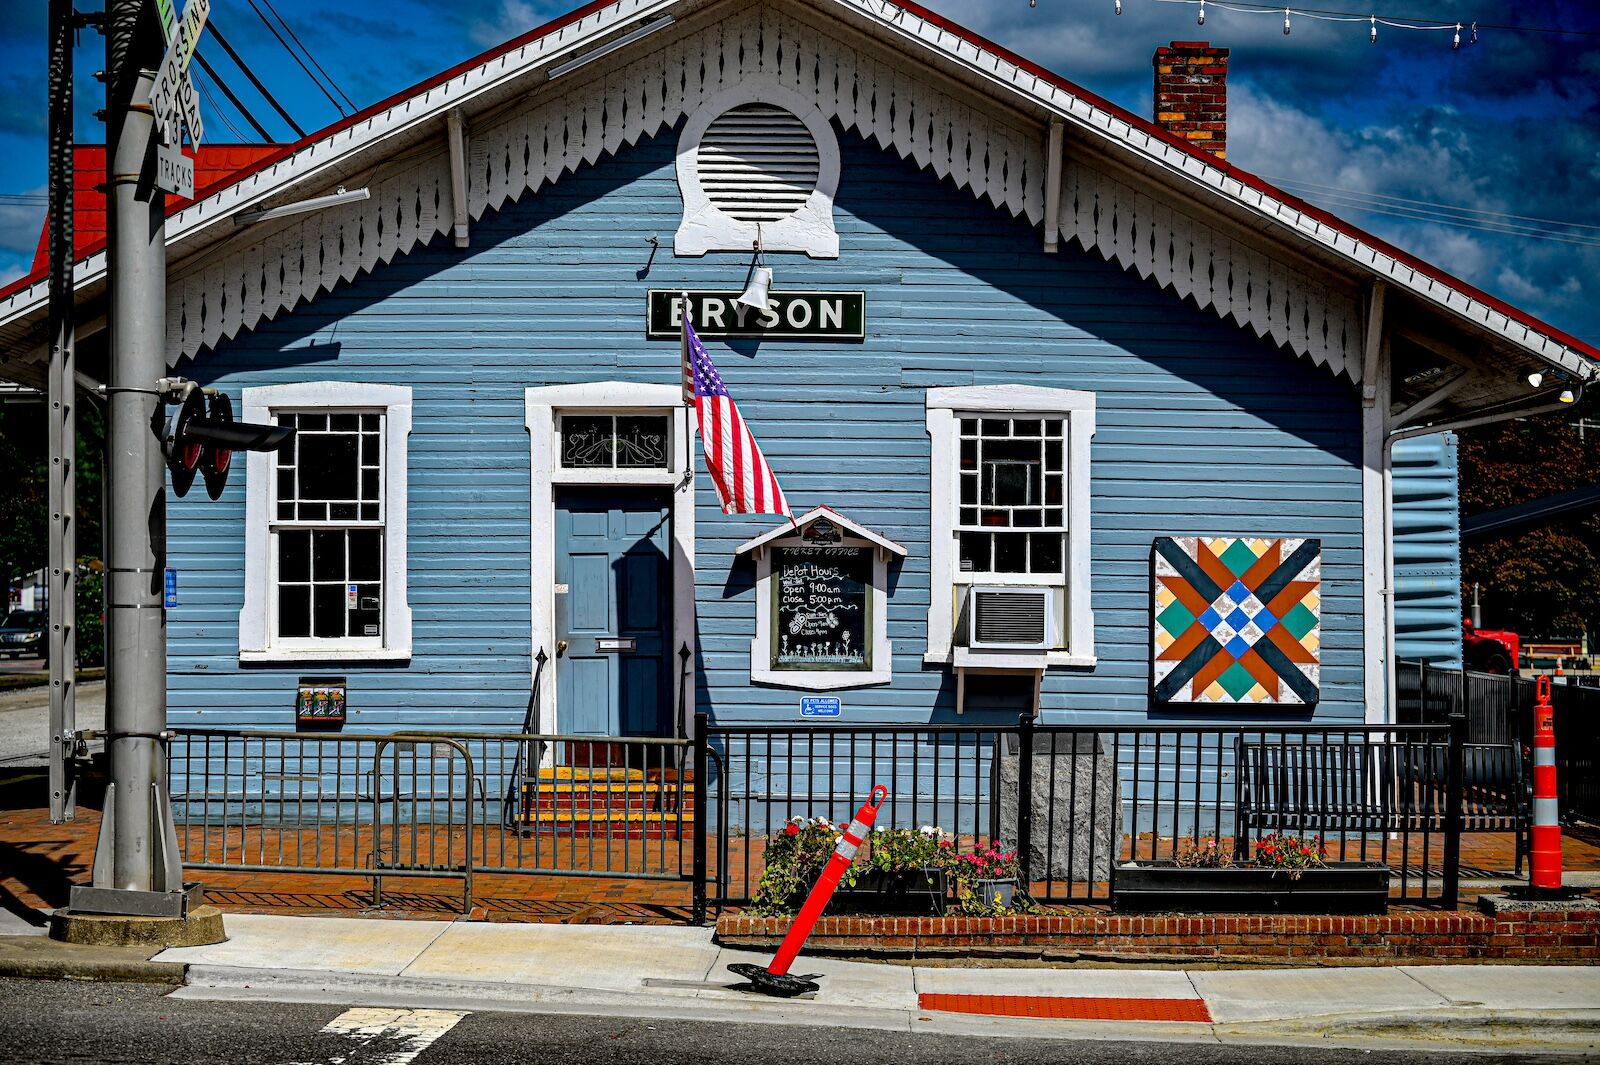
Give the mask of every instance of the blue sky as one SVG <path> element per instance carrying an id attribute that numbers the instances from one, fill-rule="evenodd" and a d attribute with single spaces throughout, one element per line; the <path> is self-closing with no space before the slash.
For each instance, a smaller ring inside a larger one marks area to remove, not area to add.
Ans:
<path id="1" fill-rule="evenodd" d="M 1229 159 L 1248 170 L 1286 182 L 1309 199 L 1594 344 L 1600 339 L 1600 5 L 1580 0 L 1314 0 L 1313 7 L 1432 19 L 1563 28 L 1581 33 L 1557 34 L 1481 29 L 1478 44 L 1451 49 L 1451 34 L 1380 28 L 1378 45 L 1369 44 L 1367 23 L 1327 23 L 1295 15 L 1292 35 L 1282 35 L 1282 13 L 1252 14 L 1208 7 L 1205 27 L 1197 26 L 1195 5 L 1157 0 L 1124 0 L 1121 17 L 1107 0 L 934 0 L 927 6 L 1141 114 L 1150 114 L 1151 51 L 1169 40 L 1205 38 L 1231 49 Z M 426 0 L 345 0 L 336 6 L 302 0 L 272 2 L 348 96 L 362 107 L 559 14 L 577 0 L 488 0 L 459 5 Z M 26 272 L 42 221 L 45 173 L 44 0 L 12 0 L 0 36 L 0 282 Z M 301 125 L 310 130 L 336 120 L 340 114 L 275 40 L 247 0 L 213 0 L 212 19 Z M 104 63 L 100 36 L 86 30 L 78 60 L 76 133 L 84 142 L 101 140 L 101 88 L 90 75 Z M 288 129 L 213 45 L 208 56 L 277 139 L 292 139 Z M 207 135 L 213 141 L 256 138 L 226 103 L 220 115 L 206 103 Z M 1435 203 L 1497 214 L 1463 216 L 1471 225 L 1446 225 Z M 1507 225 L 1561 234 L 1565 241 L 1494 231 Z M 1369 213 L 1373 195 L 1403 216 Z"/>

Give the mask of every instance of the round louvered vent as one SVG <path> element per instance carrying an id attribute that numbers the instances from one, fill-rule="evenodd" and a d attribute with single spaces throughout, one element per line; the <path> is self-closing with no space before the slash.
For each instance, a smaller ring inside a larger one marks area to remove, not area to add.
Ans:
<path id="1" fill-rule="evenodd" d="M 819 181 L 819 150 L 805 124 L 793 114 L 776 106 L 753 103 L 731 108 L 711 122 L 700 142 L 697 158 L 698 175 L 710 203 L 730 217 L 747 222 L 772 222 L 786 218 L 802 208 Z"/>

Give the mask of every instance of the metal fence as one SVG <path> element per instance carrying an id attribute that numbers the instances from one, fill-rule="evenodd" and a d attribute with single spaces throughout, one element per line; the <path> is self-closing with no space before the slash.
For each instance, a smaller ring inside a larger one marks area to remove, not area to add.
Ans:
<path id="1" fill-rule="evenodd" d="M 1466 717 L 1469 743 L 1512 747 L 1525 762 L 1531 742 L 1536 681 L 1533 677 L 1437 669 L 1422 663 L 1403 663 L 1398 673 L 1397 715 L 1404 722 L 1439 722 L 1455 711 Z M 1600 687 L 1568 682 L 1552 685 L 1559 811 L 1563 821 L 1600 823 Z"/>
<path id="2" fill-rule="evenodd" d="M 471 908 L 475 877 L 485 874 L 527 873 L 688 880 L 694 832 L 692 775 L 682 771 L 691 754 L 688 742 L 663 739 L 599 740 L 574 736 L 478 733 L 399 733 L 386 735 L 181 729 L 169 743 L 168 774 L 180 850 L 187 868 L 244 872 L 276 871 L 371 877 L 377 903 L 386 877 L 453 878 L 462 881 L 463 909 Z"/>
<path id="3" fill-rule="evenodd" d="M 1394 899 L 1454 906 L 1459 882 L 1459 846 L 1462 827 L 1503 831 L 1517 824 L 1504 795 L 1485 791 L 1469 797 L 1466 779 L 1469 752 L 1462 726 L 1254 726 L 1223 724 L 1173 726 L 1043 725 L 1024 715 L 1017 724 L 817 727 L 712 725 L 701 715 L 696 728 L 715 757 L 715 772 L 706 784 L 705 829 L 715 842 L 708 874 L 711 905 L 747 904 L 760 880 L 762 844 L 794 816 L 847 819 L 875 782 L 892 789 L 877 823 L 895 827 L 937 826 L 967 845 L 1014 845 L 1040 902 L 1097 902 L 1111 900 L 1120 863 L 1174 858 L 1184 848 L 1212 838 L 1244 857 L 1265 834 L 1286 833 L 1322 835 L 1331 860 L 1374 861 L 1391 866 Z"/>

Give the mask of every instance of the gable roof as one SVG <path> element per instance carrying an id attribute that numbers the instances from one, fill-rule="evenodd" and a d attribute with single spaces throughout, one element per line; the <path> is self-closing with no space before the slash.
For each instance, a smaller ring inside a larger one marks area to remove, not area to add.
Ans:
<path id="1" fill-rule="evenodd" d="M 1063 121 L 1079 148 L 1127 178 L 1114 178 L 1115 194 L 1134 204 L 1142 180 L 1156 183 L 1165 195 L 1175 189 L 1248 235 L 1264 235 L 1291 260 L 1326 270 L 1348 286 L 1380 280 L 1512 362 L 1553 368 L 1584 382 L 1600 373 L 1599 350 L 1302 200 L 908 0 L 789 0 L 795 16 L 819 12 L 1032 119 Z M 233 237 L 235 227 L 216 225 L 240 211 L 315 194 L 383 158 L 395 160 L 437 134 L 445 115 L 461 107 L 494 114 L 539 86 L 554 65 L 671 14 L 682 21 L 699 14 L 720 15 L 741 5 L 731 0 L 597 0 L 244 166 L 192 204 L 169 201 L 168 257 L 202 255 Z M 1317 323 L 1306 306 L 1253 307 L 1238 293 L 1202 291 L 1192 278 L 1175 277 L 1145 249 L 1126 247 L 1128 238 L 1094 232 L 1099 216 L 1062 219 L 1063 234 L 1180 292 L 1359 382 L 1362 368 L 1348 353 L 1359 352 L 1359 301 L 1346 292 L 1326 295 L 1340 313 Z M 0 351 L 14 362 L 21 348 L 40 345 L 46 283 L 37 272 L 0 290 Z M 954 172 L 959 164 L 934 160 L 934 170 L 1037 222 L 1042 182 L 1019 190 L 1018 168 L 1006 172 L 1007 189 Z M 630 127 L 548 165 L 541 179 L 527 173 L 529 188 L 552 179 L 643 132 Z M 188 355 L 251 323 L 237 316 L 222 326 L 214 309 L 203 333 L 181 307 L 168 321 L 186 322 L 191 333 L 179 347 Z M 310 296 L 408 250 L 409 245 L 369 249 L 309 290 Z M 81 255 L 74 272 L 80 292 L 93 296 L 104 283 L 104 243 Z M 1243 243 L 1233 240 L 1228 253 L 1263 280 L 1286 269 L 1277 258 L 1245 263 Z M 475 216 L 521 193 L 510 188 L 476 195 Z M 899 134 L 892 112 L 871 130 L 859 119 L 857 127 L 886 143 Z M 659 46 L 660 33 L 618 49 L 610 64 Z M 917 147 L 902 136 L 894 147 L 925 165 Z M 431 233 L 419 209 L 414 238 L 425 242 Z M 447 174 L 433 178 L 432 192 L 449 191 Z M 284 293 L 282 307 L 309 295 Z M 1222 238 L 1208 233 L 1198 238 L 1208 247 Z M 983 122 L 1003 125 L 1002 119 L 985 111 Z M 263 306 L 254 312 L 268 318 L 279 308 Z M 7 376 L 28 376 L 14 364 Z M 1103 181 L 1095 195 L 1114 191 Z M 663 108 L 660 122 L 676 121 Z"/>

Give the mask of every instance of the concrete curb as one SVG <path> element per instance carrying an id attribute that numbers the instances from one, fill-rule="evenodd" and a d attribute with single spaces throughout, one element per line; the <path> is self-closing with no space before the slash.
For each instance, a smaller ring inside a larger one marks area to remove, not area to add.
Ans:
<path id="1" fill-rule="evenodd" d="M 833 1004 L 751 998 L 735 1000 L 656 992 L 652 988 L 630 991 L 340 972 L 256 969 L 194 963 L 177 998 L 319 1002 L 390 1007 L 480 1009 L 514 1012 L 857 1028 L 899 1032 L 1046 1039 L 1147 1041 L 1247 1045 L 1341 1046 L 1370 1049 L 1453 1050 L 1514 1049 L 1562 1053 L 1587 1053 L 1600 1043 L 1600 1011 L 1484 1011 L 1464 1007 L 1435 1009 L 1419 1013 L 1380 1012 L 1326 1015 L 1282 1020 L 1193 1023 L 1042 1020 L 881 1008 L 840 1010 Z"/>
<path id="2" fill-rule="evenodd" d="M 0 938 L 0 976 L 27 979 L 160 984 L 178 986 L 184 984 L 187 968 L 185 963 L 152 961 L 150 955 L 155 951 L 136 948 L 87 947 L 63 943 L 41 936 Z"/>

